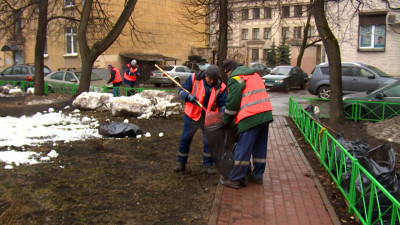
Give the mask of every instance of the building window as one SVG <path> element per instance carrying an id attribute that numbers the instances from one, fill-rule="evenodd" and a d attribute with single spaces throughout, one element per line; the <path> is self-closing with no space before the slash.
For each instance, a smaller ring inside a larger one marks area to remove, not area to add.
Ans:
<path id="1" fill-rule="evenodd" d="M 268 52 L 270 50 L 266 49 L 263 49 L 263 61 L 265 62 L 267 58 Z"/>
<path id="2" fill-rule="evenodd" d="M 252 49 L 252 62 L 258 62 L 259 60 L 259 49 Z"/>
<path id="3" fill-rule="evenodd" d="M 75 5 L 75 0 L 64 0 L 64 8 L 74 7 Z"/>
<path id="4" fill-rule="evenodd" d="M 287 40 L 289 37 L 289 27 L 283 27 L 282 30 L 282 39 L 283 39 Z"/>
<path id="5" fill-rule="evenodd" d="M 264 28 L 264 33 L 263 38 L 266 39 L 271 39 L 271 28 Z"/>
<path id="6" fill-rule="evenodd" d="M 314 26 L 310 26 L 308 32 L 308 36 L 311 37 L 316 37 L 316 30 Z"/>
<path id="7" fill-rule="evenodd" d="M 299 17 L 302 16 L 302 12 L 303 14 L 302 9 L 302 5 L 298 5 L 294 6 L 294 15 L 295 17 Z"/>
<path id="8" fill-rule="evenodd" d="M 70 28 L 66 28 L 65 31 L 65 36 L 66 50 L 66 54 L 69 55 L 76 55 L 77 53 L 77 29 L 76 27 L 72 27 Z"/>
<path id="9" fill-rule="evenodd" d="M 253 28 L 252 33 L 252 39 L 255 40 L 259 40 L 260 38 L 260 33 L 259 28 Z"/>
<path id="10" fill-rule="evenodd" d="M 248 20 L 249 18 L 249 10 L 247 9 L 242 9 L 242 20 Z"/>
<path id="11" fill-rule="evenodd" d="M 283 6 L 282 9 L 282 15 L 285 19 L 286 18 L 290 17 L 290 6 Z"/>
<path id="12" fill-rule="evenodd" d="M 293 34 L 294 32 L 293 37 L 295 39 L 301 39 L 302 35 L 301 36 L 302 27 L 294 27 Z"/>
<path id="13" fill-rule="evenodd" d="M 227 35 L 227 40 L 232 40 L 232 32 L 233 34 L 232 30 L 228 30 Z"/>
<path id="14" fill-rule="evenodd" d="M 269 7 L 265 7 L 264 10 L 264 18 L 267 19 L 271 19 L 272 17 L 271 8 Z"/>
<path id="15" fill-rule="evenodd" d="M 253 11 L 253 19 L 260 19 L 260 9 L 258 8 L 254 8 Z"/>
<path id="16" fill-rule="evenodd" d="M 248 29 L 242 29 L 242 40 L 247 40 L 248 38 Z"/>
<path id="17" fill-rule="evenodd" d="M 360 25 L 359 30 L 359 49 L 363 50 L 368 49 L 377 49 L 382 50 L 385 48 L 386 30 L 386 15 L 360 15 L 359 21 Z"/>

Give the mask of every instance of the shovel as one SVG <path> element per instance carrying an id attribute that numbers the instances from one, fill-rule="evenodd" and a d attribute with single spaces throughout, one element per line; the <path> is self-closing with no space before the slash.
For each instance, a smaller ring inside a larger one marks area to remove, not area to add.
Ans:
<path id="1" fill-rule="evenodd" d="M 178 86 L 185 91 L 190 94 L 192 94 L 189 91 L 182 87 L 182 85 L 173 78 L 166 72 L 160 68 L 156 63 L 155 66 L 155 67 L 162 72 L 171 80 Z M 197 100 L 196 101 L 196 102 L 200 107 L 206 111 L 207 111 L 203 105 Z"/>

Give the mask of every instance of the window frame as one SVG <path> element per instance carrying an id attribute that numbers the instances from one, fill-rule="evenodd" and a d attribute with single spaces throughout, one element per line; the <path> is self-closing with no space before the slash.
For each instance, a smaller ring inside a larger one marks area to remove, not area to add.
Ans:
<path id="1" fill-rule="evenodd" d="M 66 27 L 65 30 L 65 49 L 66 51 L 65 56 L 76 56 L 78 55 L 77 48 L 77 27 Z"/>
<path id="2" fill-rule="evenodd" d="M 272 11 L 271 7 L 264 7 L 264 19 L 271 19 L 272 17 Z"/>
<path id="3" fill-rule="evenodd" d="M 293 30 L 293 38 L 296 39 L 301 39 L 302 37 L 302 27 L 300 26 L 296 26 L 298 27 L 294 27 Z"/>
<path id="4" fill-rule="evenodd" d="M 251 58 L 252 62 L 258 62 L 259 60 L 259 49 L 255 48 L 253 48 L 252 51 L 252 56 Z"/>
<path id="5" fill-rule="evenodd" d="M 242 20 L 249 20 L 249 9 L 243 9 L 241 10 L 242 16 Z"/>
<path id="6" fill-rule="evenodd" d="M 242 29 L 241 32 L 241 40 L 248 40 L 248 29 Z"/>
<path id="7" fill-rule="evenodd" d="M 290 18 L 290 6 L 282 6 L 282 17 L 285 18 Z"/>
<path id="8" fill-rule="evenodd" d="M 258 28 L 252 28 L 252 40 L 260 40 L 260 29 Z"/>
<path id="9" fill-rule="evenodd" d="M 253 18 L 252 16 L 253 20 L 258 19 L 260 19 L 260 8 L 253 8 L 252 13 L 253 11 Z"/>
<path id="10" fill-rule="evenodd" d="M 303 6 L 301 5 L 295 5 L 294 8 L 294 17 L 301 17 L 303 14 Z"/>
<path id="11" fill-rule="evenodd" d="M 263 31 L 263 38 L 264 40 L 268 40 L 271 39 L 271 29 L 269 26 L 268 28 L 264 28 Z M 266 34 L 267 29 L 268 31 Z"/>

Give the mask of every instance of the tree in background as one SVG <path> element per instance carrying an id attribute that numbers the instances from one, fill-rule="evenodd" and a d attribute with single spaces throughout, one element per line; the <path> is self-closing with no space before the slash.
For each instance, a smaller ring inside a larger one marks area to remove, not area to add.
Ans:
<path id="1" fill-rule="evenodd" d="M 271 46 L 271 50 L 270 48 L 267 53 L 266 64 L 269 67 L 275 67 L 277 64 L 277 50 L 276 45 L 274 40 Z"/>
<path id="2" fill-rule="evenodd" d="M 277 49 L 277 52 L 279 56 L 279 61 L 278 65 L 289 65 L 291 64 L 290 53 L 290 46 L 288 45 L 286 45 L 286 39 L 284 38 L 280 44 Z"/>

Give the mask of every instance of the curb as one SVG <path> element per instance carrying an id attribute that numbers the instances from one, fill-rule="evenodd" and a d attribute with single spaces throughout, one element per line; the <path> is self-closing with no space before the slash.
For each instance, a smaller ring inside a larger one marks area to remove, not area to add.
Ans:
<path id="1" fill-rule="evenodd" d="M 216 191 L 215 196 L 211 210 L 209 218 L 208 225 L 216 225 L 217 223 L 218 216 L 221 203 L 224 187 L 218 181 L 218 185 Z"/>

